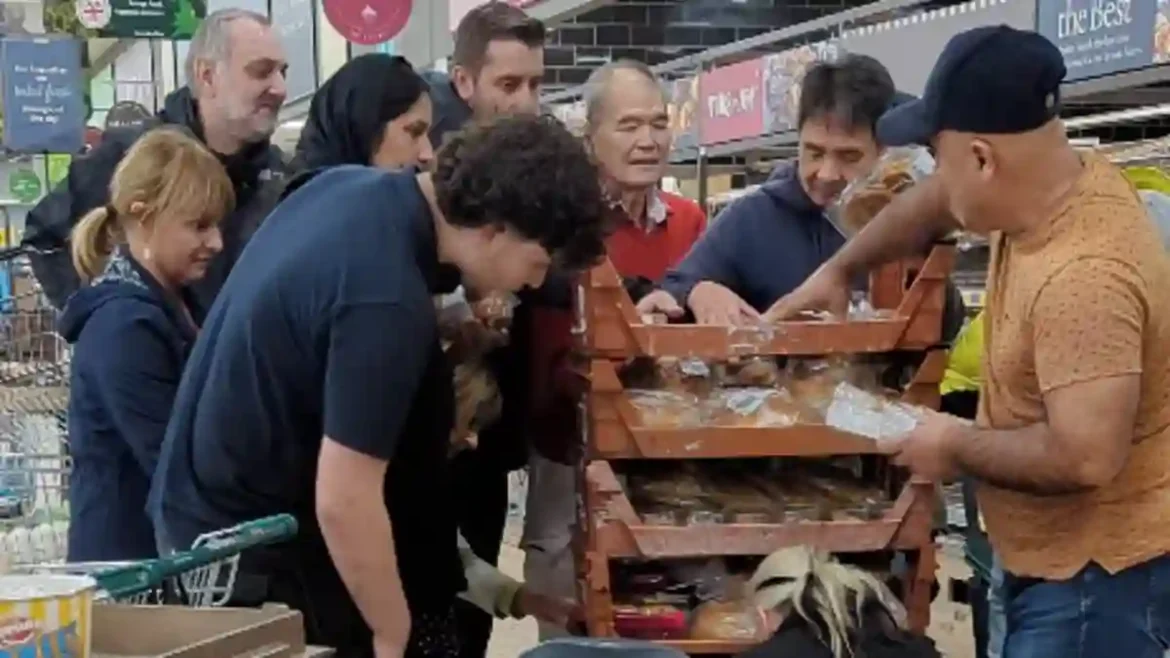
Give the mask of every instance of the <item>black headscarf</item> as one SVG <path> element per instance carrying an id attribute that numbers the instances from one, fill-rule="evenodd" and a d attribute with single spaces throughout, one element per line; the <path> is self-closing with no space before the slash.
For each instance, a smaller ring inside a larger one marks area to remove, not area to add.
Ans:
<path id="1" fill-rule="evenodd" d="M 427 85 L 405 58 L 383 54 L 365 54 L 348 61 L 316 91 L 312 98 L 307 119 L 296 147 L 293 165 L 294 172 L 344 164 L 369 164 L 372 155 L 380 143 L 386 124 L 406 112 L 427 90 Z"/>

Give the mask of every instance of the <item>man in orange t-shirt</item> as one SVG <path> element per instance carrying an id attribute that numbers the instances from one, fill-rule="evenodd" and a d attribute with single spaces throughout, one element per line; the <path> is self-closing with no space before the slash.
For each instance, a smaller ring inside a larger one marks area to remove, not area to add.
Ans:
<path id="1" fill-rule="evenodd" d="M 619 225 L 607 241 L 607 254 L 631 291 L 648 290 L 665 275 L 666 270 L 681 260 L 706 227 L 705 215 L 695 202 L 657 189 L 667 165 L 672 138 L 662 84 L 646 65 L 633 61 L 616 61 L 595 71 L 586 84 L 587 120 L 584 139 L 597 161 L 615 202 L 619 203 L 630 220 Z M 576 410 L 580 387 L 569 367 L 573 315 L 569 309 L 533 308 L 532 352 L 532 421 L 528 427 L 534 450 L 529 463 L 529 489 L 523 545 L 526 551 L 525 574 L 533 588 L 555 597 L 574 597 L 577 591 L 570 542 L 576 517 L 575 467 L 580 439 Z M 563 629 L 541 624 L 541 637 L 565 633 Z"/>
<path id="2" fill-rule="evenodd" d="M 934 481 L 965 475 L 976 480 L 990 540 L 1003 565 L 1007 633 L 1004 658 L 1163 658 L 1170 643 L 1170 341 L 1170 263 L 1140 198 L 1119 170 L 1097 154 L 1080 154 L 1071 147 L 1059 117 L 1060 85 L 1066 72 L 1061 52 L 1042 35 L 993 25 L 960 33 L 946 46 L 928 80 L 922 101 L 888 113 L 878 124 L 879 137 L 889 144 L 930 143 L 937 151 L 937 175 L 899 196 L 812 278 L 780 304 L 777 316 L 842 298 L 841 289 L 851 273 L 907 251 L 958 224 L 971 231 L 990 235 L 992 246 L 979 413 L 974 426 L 944 414 L 930 414 L 913 432 L 884 446 L 895 461 Z"/>

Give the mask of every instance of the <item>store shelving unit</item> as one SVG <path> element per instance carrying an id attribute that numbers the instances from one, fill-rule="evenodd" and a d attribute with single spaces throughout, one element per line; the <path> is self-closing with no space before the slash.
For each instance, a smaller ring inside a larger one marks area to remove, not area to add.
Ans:
<path id="1" fill-rule="evenodd" d="M 657 525 L 638 511 L 614 469 L 630 460 L 727 459 L 790 457 L 803 458 L 875 454 L 876 442 L 819 424 L 801 424 L 785 427 L 645 427 L 617 375 L 619 364 L 632 357 L 699 357 L 715 361 L 751 355 L 815 355 L 881 353 L 897 350 L 922 353 L 921 364 L 904 389 L 903 399 L 928 406 L 937 406 L 939 382 L 945 366 L 945 351 L 937 350 L 946 278 L 954 265 L 955 247 L 940 243 L 923 259 L 889 265 L 871 275 L 870 300 L 875 308 L 885 310 L 880 319 L 840 322 L 814 320 L 780 323 L 766 329 L 729 329 L 721 327 L 663 324 L 638 316 L 613 267 L 606 262 L 586 275 L 578 291 L 578 335 L 590 360 L 590 389 L 583 408 L 587 454 L 580 472 L 579 523 L 576 547 L 579 585 L 585 607 L 587 630 L 592 637 L 616 636 L 611 566 L 614 560 L 668 560 L 722 556 L 763 556 L 787 545 L 810 545 L 836 553 L 904 552 L 910 562 L 902 586 L 911 626 L 924 630 L 929 621 L 930 592 L 935 570 L 932 524 L 936 498 L 934 484 L 909 478 L 899 469 L 882 465 L 887 500 L 860 519 L 811 521 L 795 518 L 725 517 L 720 524 Z M 662 641 L 691 655 L 734 654 L 746 648 L 744 643 L 729 641 L 675 640 Z"/>

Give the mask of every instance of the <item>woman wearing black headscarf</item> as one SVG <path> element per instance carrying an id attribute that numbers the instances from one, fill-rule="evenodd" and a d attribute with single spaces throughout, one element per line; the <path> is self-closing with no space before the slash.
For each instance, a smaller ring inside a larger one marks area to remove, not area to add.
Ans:
<path id="1" fill-rule="evenodd" d="M 427 165 L 434 155 L 428 136 L 433 120 L 433 112 L 427 84 L 404 58 L 382 54 L 366 54 L 348 61 L 316 91 L 311 101 L 309 114 L 296 147 L 293 163 L 294 171 L 303 171 L 345 164 L 371 165 L 388 169 Z"/>

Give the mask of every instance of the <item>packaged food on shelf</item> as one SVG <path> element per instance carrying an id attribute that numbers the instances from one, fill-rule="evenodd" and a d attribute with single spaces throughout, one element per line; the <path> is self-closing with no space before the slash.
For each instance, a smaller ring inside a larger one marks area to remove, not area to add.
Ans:
<path id="1" fill-rule="evenodd" d="M 796 400 L 787 389 L 749 387 L 720 389 L 703 401 L 704 415 L 709 425 L 718 426 L 779 427 L 788 427 L 804 422 L 812 422 L 816 419 L 812 410 Z"/>
<path id="2" fill-rule="evenodd" d="M 665 390 L 640 390 L 636 389 L 627 391 L 629 401 L 637 411 L 643 426 L 650 428 L 678 428 L 699 426 L 704 422 L 698 396 Z"/>
<path id="3" fill-rule="evenodd" d="M 826 424 L 834 428 L 880 441 L 889 440 L 903 435 L 913 430 L 922 418 L 922 410 L 895 400 L 891 400 L 843 381 L 835 389 L 825 417 Z"/>
<path id="4" fill-rule="evenodd" d="M 629 499 L 645 525 L 758 524 L 810 521 L 868 520 L 880 518 L 891 508 L 892 501 L 885 488 L 884 471 L 873 468 L 867 479 L 837 465 L 833 459 L 794 458 L 781 471 L 769 470 L 766 465 L 745 463 L 731 465 L 701 462 L 678 462 L 644 470 L 634 465 L 626 466 L 625 485 Z M 870 455 L 871 460 L 882 459 Z"/>
<path id="5" fill-rule="evenodd" d="M 688 629 L 686 612 L 674 606 L 662 604 L 636 606 L 632 605 L 614 605 L 614 629 L 619 636 L 631 639 L 650 640 L 681 640 L 687 637 Z"/>
<path id="6" fill-rule="evenodd" d="M 767 619 L 763 611 L 752 602 L 744 599 L 726 601 L 709 601 L 699 604 L 690 617 L 689 638 L 693 640 L 753 641 L 762 641 L 768 637 L 768 628 Z"/>
<path id="7" fill-rule="evenodd" d="M 721 365 L 719 380 L 722 385 L 729 386 L 760 387 L 771 387 L 781 384 L 782 374 L 776 359 L 772 357 L 755 356 L 751 357 L 732 359 Z"/>
<path id="8" fill-rule="evenodd" d="M 869 175 L 859 178 L 846 187 L 828 214 L 831 222 L 847 236 L 855 235 L 886 206 L 894 196 L 914 185 L 934 171 L 934 162 L 927 149 L 920 147 L 902 147 L 889 149 L 884 153 Z"/>

